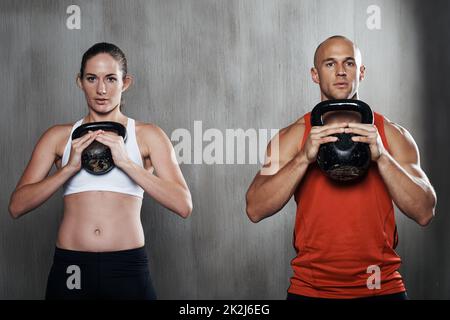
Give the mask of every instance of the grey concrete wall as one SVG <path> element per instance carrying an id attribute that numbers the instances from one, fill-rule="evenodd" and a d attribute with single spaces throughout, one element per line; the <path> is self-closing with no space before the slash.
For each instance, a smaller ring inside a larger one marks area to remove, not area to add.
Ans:
<path id="1" fill-rule="evenodd" d="M 354 39 L 360 46 L 369 73 L 361 88 L 361 97 L 376 110 L 409 129 L 423 153 L 422 163 L 436 186 L 440 200 L 435 223 L 423 230 L 397 211 L 400 237 L 399 253 L 405 260 L 401 270 L 412 298 L 450 298 L 448 219 L 445 214 L 448 207 L 448 139 L 446 134 L 448 90 L 446 74 L 449 67 L 449 9 L 446 1 L 429 2 L 425 7 L 417 1 L 360 1 L 258 0 L 62 1 L 2 0 L 0 4 L 0 52 L 2 107 L 3 115 L 0 119 L 0 162 L 3 191 L 0 195 L 0 299 L 39 299 L 43 297 L 57 230 L 62 214 L 62 195 L 61 190 L 43 205 L 19 220 L 10 220 L 7 211 L 8 200 L 30 156 L 36 141 L 47 128 L 58 123 L 74 122 L 86 114 L 87 109 L 82 92 L 74 84 L 83 51 L 96 42 L 105 41 L 117 44 L 127 55 L 130 71 L 135 77 L 135 85 L 125 95 L 125 113 L 130 117 L 159 125 L 170 136 L 177 128 L 184 128 L 194 134 L 194 121 L 202 120 L 203 129 L 216 128 L 225 134 L 226 129 L 267 129 L 284 127 L 311 109 L 319 100 L 319 89 L 310 81 L 309 71 L 315 46 L 329 35 L 342 34 Z M 256 225 L 251 224 L 245 214 L 245 191 L 260 166 L 256 164 L 182 164 L 181 168 L 192 191 L 194 210 L 188 221 L 178 218 L 146 196 L 142 216 L 153 281 L 159 297 L 165 299 L 284 299 L 291 274 L 289 263 L 294 256 L 292 241 L 295 206 L 293 200 L 278 214 Z M 66 28 L 67 6 L 75 4 L 81 8 L 81 30 L 70 30 Z M 370 4 L 381 8 L 381 30 L 369 30 L 366 25 Z M 440 113 L 434 122 L 429 114 L 434 112 Z"/>

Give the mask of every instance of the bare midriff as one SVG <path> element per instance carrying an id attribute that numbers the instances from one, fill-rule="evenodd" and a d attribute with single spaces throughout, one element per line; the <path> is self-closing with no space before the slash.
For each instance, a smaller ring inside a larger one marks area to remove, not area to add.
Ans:
<path id="1" fill-rule="evenodd" d="M 140 218 L 140 212 L 142 204 L 142 198 L 135 196 L 114 192 L 105 191 L 87 191 L 64 196 L 64 215 L 59 230 L 56 245 L 59 248 L 70 250 L 94 252 L 103 252 L 124 250 L 137 248 L 143 246 L 145 242 L 143 230 Z"/>

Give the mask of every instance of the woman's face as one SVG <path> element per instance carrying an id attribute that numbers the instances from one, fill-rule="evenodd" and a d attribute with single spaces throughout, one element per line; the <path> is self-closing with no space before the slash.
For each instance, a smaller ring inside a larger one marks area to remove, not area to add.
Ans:
<path id="1" fill-rule="evenodd" d="M 87 102 L 90 108 L 94 111 L 101 114 L 106 114 L 112 111 L 120 105 L 122 93 L 128 88 L 131 83 L 131 79 L 128 75 L 124 80 L 120 64 L 112 56 L 107 53 L 100 53 L 90 58 L 86 63 L 83 77 L 77 79 L 79 87 L 84 91 Z"/>

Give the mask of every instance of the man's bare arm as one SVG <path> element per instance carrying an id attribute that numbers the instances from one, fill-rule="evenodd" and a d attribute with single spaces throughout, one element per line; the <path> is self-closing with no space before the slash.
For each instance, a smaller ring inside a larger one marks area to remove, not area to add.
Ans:
<path id="1" fill-rule="evenodd" d="M 310 163 L 316 160 L 318 149 L 321 144 L 338 140 L 330 135 L 337 133 L 342 133 L 347 124 L 336 124 L 320 127 L 313 127 L 306 141 L 304 148 L 301 151 L 299 145 L 303 138 L 305 125 L 300 122 L 282 130 L 270 143 L 267 149 L 266 156 L 267 161 L 263 169 L 256 176 L 249 188 L 246 195 L 246 200 L 247 204 L 246 208 L 247 214 L 251 221 L 255 223 L 273 215 L 281 210 L 290 199 L 304 176 Z M 279 149 L 278 155 L 274 153 L 272 146 L 278 139 Z"/>
<path id="2" fill-rule="evenodd" d="M 406 215 L 422 226 L 427 226 L 431 221 L 434 216 L 435 207 L 437 201 L 436 194 L 427 176 L 421 168 L 420 161 L 420 154 L 417 146 L 413 138 L 407 130 L 399 126 L 392 123 L 386 122 L 385 127 L 389 145 L 391 150 L 391 154 L 385 152 L 379 159 L 378 164 L 380 172 L 397 207 Z"/>

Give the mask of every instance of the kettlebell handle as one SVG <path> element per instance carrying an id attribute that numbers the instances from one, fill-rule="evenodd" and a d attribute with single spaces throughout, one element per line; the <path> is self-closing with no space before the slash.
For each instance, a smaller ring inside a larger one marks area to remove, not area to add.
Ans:
<path id="1" fill-rule="evenodd" d="M 322 117 L 326 112 L 335 111 L 353 111 L 357 112 L 361 114 L 361 123 L 366 124 L 373 124 L 374 118 L 373 113 L 369 105 L 359 100 L 344 99 L 342 100 L 330 100 L 324 101 L 320 103 L 315 107 L 311 113 L 311 126 L 324 126 Z"/>
<path id="2" fill-rule="evenodd" d="M 80 126 L 75 129 L 72 135 L 72 139 L 76 139 L 82 136 L 90 130 L 91 131 L 102 130 L 107 131 L 111 131 L 115 132 L 119 135 L 125 140 L 126 140 L 126 128 L 121 124 L 117 122 L 105 121 L 101 121 L 103 122 L 97 122 L 87 123 Z"/>

